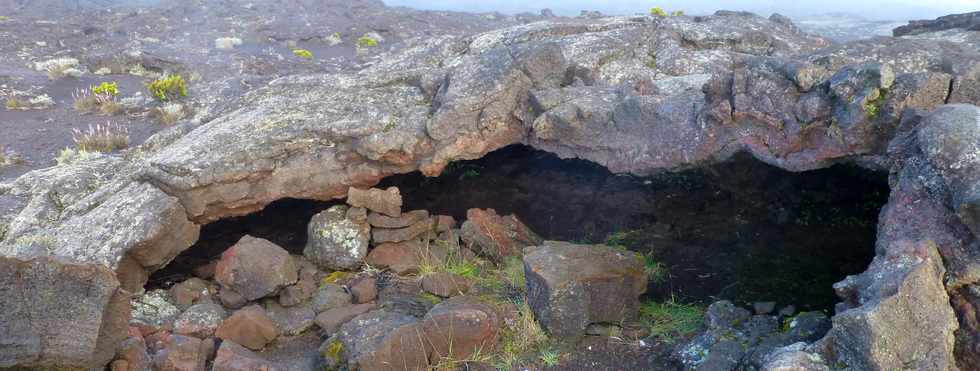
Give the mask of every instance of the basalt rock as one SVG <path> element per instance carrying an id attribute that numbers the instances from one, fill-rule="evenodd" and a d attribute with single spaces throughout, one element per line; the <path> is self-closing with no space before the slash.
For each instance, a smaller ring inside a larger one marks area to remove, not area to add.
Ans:
<path id="1" fill-rule="evenodd" d="M 221 259 L 216 267 L 216 279 L 222 286 L 242 295 L 246 300 L 255 300 L 275 293 L 280 289 L 297 281 L 298 277 L 298 268 L 292 258 L 287 251 L 267 240 L 246 235 L 237 243 L 223 253 Z"/>
<path id="2" fill-rule="evenodd" d="M 495 261 L 500 261 L 509 256 L 520 256 L 525 247 L 540 244 L 543 240 L 513 215 L 499 216 L 494 209 L 469 209 L 467 213 L 467 219 L 461 227 L 461 237 L 465 244 L 479 253 Z"/>
<path id="3" fill-rule="evenodd" d="M 307 243 L 303 251 L 304 256 L 318 266 L 325 269 L 338 270 L 348 270 L 356 268 L 362 264 L 362 260 L 367 254 L 370 235 L 370 227 L 365 220 L 357 221 L 348 217 L 348 207 L 341 205 L 337 205 L 314 216 L 310 222 L 307 229 L 308 237 Z"/>
<path id="4" fill-rule="evenodd" d="M 277 78 L 232 103 L 220 102 L 197 123 L 173 129 L 126 155 L 101 155 L 71 164 L 33 171 L 0 188 L 19 205 L 2 235 L 0 269 L 28 273 L 0 276 L 4 287 L 44 291 L 44 296 L 12 291 L 1 304 L 11 320 L 0 322 L 0 339 L 22 339 L 0 349 L 2 366 L 64 365 L 88 368 L 104 366 L 110 358 L 102 354 L 126 332 L 107 325 L 129 317 L 109 308 L 119 288 L 137 293 L 150 275 L 196 241 L 201 223 L 247 214 L 281 198 L 361 201 L 350 191 L 369 189 L 387 175 L 416 171 L 433 177 L 452 161 L 477 158 L 506 145 L 522 143 L 560 155 L 591 160 L 614 172 L 645 175 L 706 165 L 745 151 L 763 162 L 798 172 L 848 162 L 892 173 L 892 193 L 879 225 L 878 258 L 865 277 L 839 287 L 848 300 L 826 341 L 852 367 L 899 364 L 944 368 L 953 364 L 951 336 L 959 321 L 964 329 L 973 328 L 980 278 L 975 231 L 970 229 L 971 177 L 954 166 L 974 161 L 964 145 L 947 143 L 941 127 L 971 133 L 948 115 L 969 109 L 943 109 L 925 125 L 930 110 L 949 101 L 976 105 L 975 68 L 980 59 L 975 35 L 958 40 L 933 31 L 902 38 L 883 37 L 838 44 L 805 34 L 784 22 L 742 13 L 721 13 L 709 16 L 664 18 L 644 16 L 553 19 L 461 37 L 441 35 L 412 39 L 358 69 L 326 74 L 299 74 Z M 966 367 L 980 364 L 976 336 L 960 329 L 956 336 L 956 354 Z M 928 328 L 907 322 L 909 316 L 928 313 L 935 322 Z M 395 217 L 394 196 L 382 205 L 362 204 Z M 900 342 L 880 341 L 900 330 Z M 915 301 L 903 296 L 911 291 L 922 297 Z M 899 354 L 924 354 L 913 360 Z"/>

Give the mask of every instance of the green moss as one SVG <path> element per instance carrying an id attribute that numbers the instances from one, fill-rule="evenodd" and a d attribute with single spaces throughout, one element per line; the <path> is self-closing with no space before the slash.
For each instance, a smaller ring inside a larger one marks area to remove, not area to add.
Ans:
<path id="1" fill-rule="evenodd" d="M 650 9 L 650 14 L 657 17 L 667 17 L 668 15 L 664 9 L 660 7 L 654 7 Z"/>
<path id="2" fill-rule="evenodd" d="M 678 10 L 676 11 L 672 11 L 670 15 L 674 17 L 678 16 L 682 16 L 685 14 L 682 10 Z"/>
<path id="3" fill-rule="evenodd" d="M 881 109 L 885 102 L 885 97 L 887 94 L 887 89 L 880 89 L 875 96 L 874 99 L 870 99 L 866 102 L 864 107 L 866 115 L 869 120 L 873 120 L 877 118 L 880 113 Z"/>
<path id="4" fill-rule="evenodd" d="M 649 301 L 642 304 L 639 310 L 641 321 L 649 327 L 652 335 L 668 343 L 672 342 L 678 337 L 687 336 L 700 328 L 703 322 L 704 309 L 698 305 L 677 303 L 673 300 L 663 302 Z"/>
<path id="5" fill-rule="evenodd" d="M 378 46 L 378 41 L 375 39 L 367 35 L 363 35 L 357 39 L 356 43 L 359 48 L 365 48 Z"/>
<path id="6" fill-rule="evenodd" d="M 321 284 L 336 283 L 348 277 L 349 273 L 342 271 L 334 271 L 322 279 Z"/>
<path id="7" fill-rule="evenodd" d="M 292 51 L 295 56 L 306 59 L 313 59 L 314 57 L 313 53 L 310 51 L 306 49 L 295 49 Z"/>
<path id="8" fill-rule="evenodd" d="M 117 82 L 102 82 L 101 84 L 94 86 L 90 88 L 93 94 L 100 95 L 106 95 L 117 96 L 119 93 Z"/>
<path id="9" fill-rule="evenodd" d="M 333 341 L 328 345 L 324 355 L 326 357 L 328 357 L 338 363 L 341 361 L 341 357 L 343 350 L 343 344 L 339 341 Z"/>
<path id="10" fill-rule="evenodd" d="M 177 74 L 173 74 L 164 76 L 147 84 L 147 88 L 152 96 L 153 96 L 160 101 L 167 101 L 186 97 L 187 93 L 186 83 L 183 77 Z"/>
<path id="11" fill-rule="evenodd" d="M 15 110 L 20 109 L 25 106 L 25 104 L 15 97 L 8 97 L 5 103 L 5 106 L 7 110 Z"/>
<path id="12" fill-rule="evenodd" d="M 429 302 L 434 305 L 440 303 L 444 300 L 442 298 L 430 293 L 426 292 L 422 292 L 418 294 L 419 298 L 428 302 Z"/>

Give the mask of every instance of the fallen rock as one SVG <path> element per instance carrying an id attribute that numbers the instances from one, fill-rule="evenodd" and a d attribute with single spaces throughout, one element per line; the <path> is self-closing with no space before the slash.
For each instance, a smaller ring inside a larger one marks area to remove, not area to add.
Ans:
<path id="1" fill-rule="evenodd" d="M 387 268 L 399 275 L 406 275 L 418 273 L 420 261 L 421 247 L 419 241 L 404 241 L 406 242 L 384 243 L 373 248 L 364 261 L 373 267 L 382 268 Z"/>
<path id="2" fill-rule="evenodd" d="M 366 313 L 376 308 L 376 305 L 372 303 L 358 304 L 333 308 L 329 309 L 318 314 L 315 318 L 315 323 L 328 334 L 338 331 L 341 326 L 359 315 Z"/>
<path id="3" fill-rule="evenodd" d="M 302 277 L 301 273 L 301 277 L 296 284 L 288 286 L 281 291 L 279 295 L 279 304 L 286 307 L 297 305 L 310 299 L 317 290 L 317 286 L 313 277 Z"/>
<path id="4" fill-rule="evenodd" d="M 215 270 L 217 264 L 217 260 L 214 260 L 207 263 L 194 268 L 193 273 L 195 277 L 206 280 L 213 278 Z"/>
<path id="5" fill-rule="evenodd" d="M 360 266 L 367 253 L 371 231 L 370 227 L 365 221 L 358 222 L 348 218 L 348 208 L 343 205 L 336 205 L 314 216 L 307 227 L 308 239 L 302 254 L 316 265 L 324 269 L 335 270 L 351 270 Z"/>
<path id="6" fill-rule="evenodd" d="M 923 152 L 932 166 L 939 171 L 951 191 L 953 207 L 961 221 L 976 235 L 980 235 L 980 156 L 976 156 L 980 151 L 980 108 L 970 105 L 956 104 L 941 107 L 924 120 L 918 133 L 918 139 Z"/>
<path id="7" fill-rule="evenodd" d="M 337 359 L 345 363 L 350 370 L 426 370 L 428 366 L 428 353 L 423 332 L 418 319 L 408 315 L 382 310 L 360 315 L 342 326 L 338 332 L 325 343 L 328 353 L 334 353 Z M 337 349 L 333 352 L 328 351 L 332 349 Z"/>
<path id="8" fill-rule="evenodd" d="M 173 300 L 168 291 L 158 289 L 147 292 L 135 298 L 132 302 L 130 323 L 142 327 L 160 328 L 171 324 L 181 313 L 179 308 L 173 304 Z"/>
<path id="9" fill-rule="evenodd" d="M 467 214 L 467 219 L 461 227 L 461 237 L 465 244 L 479 254 L 498 262 L 509 256 L 519 256 L 525 247 L 539 245 L 543 240 L 517 219 L 516 215 L 499 216 L 494 209 L 468 209 Z"/>
<path id="10" fill-rule="evenodd" d="M 199 278 L 194 277 L 174 285 L 170 290 L 170 293 L 175 305 L 182 310 L 186 309 L 202 298 L 210 296 L 209 283 Z"/>
<path id="11" fill-rule="evenodd" d="M 588 325 L 592 323 L 619 323 L 635 318 L 640 296 L 646 291 L 647 279 L 641 259 L 634 253 L 601 245 L 579 245 L 566 242 L 546 241 L 543 245 L 529 248 L 523 259 L 526 278 L 528 302 L 540 324 L 552 335 L 564 338 L 575 338 L 583 335 Z"/>
<path id="12" fill-rule="evenodd" d="M 457 296 L 444 301 L 436 305 L 427 313 L 422 322 L 422 329 L 431 352 L 429 359 L 435 360 L 444 359 L 466 359 L 477 352 L 488 354 L 495 348 L 500 328 L 503 322 L 495 308 L 483 302 L 478 298 L 470 296 Z"/>
<path id="13" fill-rule="evenodd" d="M 397 187 L 391 187 L 385 190 L 374 188 L 363 190 L 351 186 L 348 191 L 347 204 L 358 207 L 363 207 L 369 210 L 384 214 L 393 217 L 399 217 L 401 214 L 402 198 Z"/>
<path id="14" fill-rule="evenodd" d="M 445 298 L 466 294 L 470 288 L 470 284 L 466 278 L 449 272 L 438 272 L 426 275 L 422 278 L 421 283 L 423 290 L 437 296 Z"/>
<path id="15" fill-rule="evenodd" d="M 191 336 L 203 339 L 212 336 L 226 315 L 225 310 L 220 306 L 211 302 L 204 302 L 192 306 L 180 315 L 174 323 L 174 334 Z"/>
<path id="16" fill-rule="evenodd" d="M 252 305 L 237 311 L 227 318 L 215 332 L 215 336 L 224 340 L 228 340 L 233 341 L 246 347 L 253 350 L 260 350 L 279 336 L 279 331 L 275 323 L 259 305 Z"/>
<path id="17" fill-rule="evenodd" d="M 323 312 L 331 309 L 343 307 L 351 305 L 353 300 L 352 295 L 342 286 L 335 284 L 328 283 L 321 285 L 314 295 L 312 301 L 312 309 L 317 313 Z"/>
<path id="18" fill-rule="evenodd" d="M 310 304 L 286 307 L 282 306 L 276 301 L 266 300 L 264 303 L 265 312 L 276 324 L 276 326 L 282 335 L 298 335 L 310 329 L 314 326 L 314 319 L 316 315 Z"/>
<path id="19" fill-rule="evenodd" d="M 293 259 L 286 250 L 272 243 L 267 240 L 246 235 L 239 240 L 236 244 L 223 253 L 217 265 L 215 278 L 224 288 L 228 288 L 243 296 L 246 300 L 256 300 L 275 293 L 280 289 L 297 281 L 298 270 Z"/>
<path id="20" fill-rule="evenodd" d="M 115 370 L 122 371 L 141 371 L 149 369 L 152 361 L 150 356 L 147 352 L 147 346 L 143 338 L 139 335 L 138 330 L 133 329 L 134 335 L 127 338 L 120 343 L 117 349 L 116 354 L 117 360 L 114 364 Z M 124 362 L 124 364 L 117 364 L 118 360 Z"/>
<path id="21" fill-rule="evenodd" d="M 240 294 L 230 289 L 226 288 L 221 288 L 218 293 L 218 297 L 224 307 L 231 309 L 239 309 L 243 307 L 248 303 L 248 299 L 247 299 Z"/>
<path id="22" fill-rule="evenodd" d="M 806 351 L 806 343 L 799 342 L 775 350 L 768 354 L 765 359 L 760 371 L 829 371 L 830 369 L 823 358 L 819 354 Z"/>
<path id="23" fill-rule="evenodd" d="M 250 350 L 230 340 L 225 340 L 218 349 L 213 364 L 212 371 L 272 371 L 281 370 L 275 364 L 262 358 Z"/>
<path id="24" fill-rule="evenodd" d="M 356 304 L 361 304 L 370 302 L 376 299 L 378 294 L 377 287 L 377 281 L 375 277 L 371 276 L 361 276 L 354 279 L 348 286 L 353 299 L 352 302 Z"/>
<path id="25" fill-rule="evenodd" d="M 774 311 L 776 306 L 776 302 L 770 302 L 757 302 L 753 303 L 753 309 L 756 314 L 770 314 Z"/>
<path id="26" fill-rule="evenodd" d="M 447 215 L 437 215 L 436 218 L 436 231 L 439 233 L 446 232 L 456 228 L 456 221 L 454 217 Z"/>
<path id="27" fill-rule="evenodd" d="M 432 218 L 425 218 L 408 227 L 396 229 L 375 228 L 371 230 L 372 243 L 378 244 L 407 241 L 424 235 L 424 234 L 434 232 L 434 226 Z"/>
<path id="28" fill-rule="evenodd" d="M 208 354 L 205 342 L 200 339 L 188 336 L 176 335 L 170 335 L 166 343 L 166 347 L 157 353 L 154 358 L 155 369 L 162 371 L 203 371 Z"/>
<path id="29" fill-rule="evenodd" d="M 394 229 L 407 227 L 425 219 L 429 219 L 429 213 L 425 210 L 412 210 L 414 211 L 404 212 L 398 217 L 393 217 L 375 212 L 368 213 L 367 220 L 372 227 Z"/>

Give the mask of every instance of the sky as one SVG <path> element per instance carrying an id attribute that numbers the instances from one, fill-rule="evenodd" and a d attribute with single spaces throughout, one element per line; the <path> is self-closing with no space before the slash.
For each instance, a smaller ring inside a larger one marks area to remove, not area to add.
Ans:
<path id="1" fill-rule="evenodd" d="M 841 12 L 856 14 L 868 19 L 887 20 L 930 19 L 947 14 L 980 11 L 980 0 L 763 0 L 666 0 L 662 1 L 638 0 L 384 0 L 386 4 L 394 6 L 407 6 L 423 9 L 481 12 L 498 11 L 503 13 L 536 12 L 543 8 L 550 8 L 558 15 L 578 15 L 582 9 L 597 10 L 607 14 L 632 14 L 648 11 L 651 7 L 658 6 L 668 11 L 683 10 L 689 14 L 707 14 L 719 9 L 738 10 L 746 10 L 767 16 L 772 13 L 776 12 L 792 17 L 797 17 Z"/>

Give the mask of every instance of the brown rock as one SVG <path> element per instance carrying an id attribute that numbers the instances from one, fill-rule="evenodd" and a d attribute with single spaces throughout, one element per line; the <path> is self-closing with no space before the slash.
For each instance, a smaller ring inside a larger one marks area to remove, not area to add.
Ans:
<path id="1" fill-rule="evenodd" d="M 466 278 L 449 272 L 439 272 L 427 275 L 422 278 L 421 283 L 422 287 L 425 291 L 441 297 L 449 297 L 464 294 L 469 291 L 469 283 Z"/>
<path id="2" fill-rule="evenodd" d="M 336 333 L 333 341 L 339 342 L 348 367 L 353 370 L 427 370 L 429 354 L 427 344 L 418 319 L 406 314 L 382 310 L 365 313 L 357 317 L 342 326 Z"/>
<path id="3" fill-rule="evenodd" d="M 202 346 L 202 340 L 193 337 L 178 335 L 170 335 L 167 340 L 166 347 L 155 355 L 154 360 L 158 370 L 163 371 L 204 371 L 207 354 Z"/>
<path id="4" fill-rule="evenodd" d="M 401 213 L 402 198 L 397 187 L 391 187 L 386 190 L 374 188 L 364 190 L 352 187 L 349 187 L 347 202 L 350 206 L 363 207 L 367 209 L 394 217 L 399 217 Z"/>
<path id="5" fill-rule="evenodd" d="M 214 277 L 215 270 L 217 263 L 216 259 L 203 265 L 194 268 L 193 273 L 196 277 L 206 280 L 210 279 Z"/>
<path id="6" fill-rule="evenodd" d="M 180 315 L 174 323 L 174 333 L 182 335 L 192 336 L 203 339 L 212 336 L 225 317 L 225 310 L 220 306 L 209 301 L 193 305 Z"/>
<path id="7" fill-rule="evenodd" d="M 408 227 L 422 220 L 430 218 L 427 210 L 415 210 L 403 213 L 398 217 L 392 217 L 380 213 L 372 212 L 368 214 L 367 219 L 368 223 L 373 227 L 391 229 Z"/>
<path id="8" fill-rule="evenodd" d="M 232 341 L 225 340 L 220 346 L 213 362 L 213 371 L 271 371 L 280 369 L 273 363 L 262 358 L 258 355 L 246 348 Z"/>
<path id="9" fill-rule="evenodd" d="M 397 229 L 373 228 L 371 231 L 372 240 L 375 244 L 379 244 L 389 242 L 398 242 L 407 241 L 423 235 L 428 232 L 433 232 L 433 219 L 429 218 L 425 218 L 408 227 Z"/>
<path id="10" fill-rule="evenodd" d="M 273 294 L 281 288 L 296 282 L 298 278 L 298 269 L 293 259 L 286 250 L 272 243 L 267 240 L 246 235 L 239 240 L 236 244 L 223 253 L 216 267 L 215 279 L 225 288 L 230 288 L 249 300 L 255 300 Z"/>
<path id="11" fill-rule="evenodd" d="M 430 359 L 438 359 L 450 357 L 454 359 L 465 359 L 478 351 L 485 352 L 491 352 L 496 344 L 500 328 L 503 323 L 495 308 L 472 296 L 459 296 L 447 300 L 435 306 L 427 313 L 422 322 L 422 329 L 431 351 Z"/>
<path id="12" fill-rule="evenodd" d="M 129 371 L 131 370 L 129 362 L 125 360 L 116 360 L 110 363 L 110 370 L 113 371 Z M 132 370 L 135 371 L 135 369 Z"/>
<path id="13" fill-rule="evenodd" d="M 524 247 L 539 245 L 543 240 L 522 223 L 515 215 L 499 216 L 494 209 L 474 209 L 467 210 L 467 219 L 461 227 L 461 236 L 466 246 L 473 249 L 479 254 L 499 262 L 505 257 L 521 255 Z"/>
<path id="14" fill-rule="evenodd" d="M 126 368 L 121 371 L 141 371 L 150 369 L 151 359 L 147 351 L 147 344 L 137 330 L 131 332 L 136 336 L 131 336 L 122 341 L 117 349 L 117 356 L 118 360 L 124 361 Z M 121 365 L 113 367 L 121 367 Z"/>
<path id="15" fill-rule="evenodd" d="M 209 285 L 207 282 L 199 278 L 193 277 L 177 284 L 170 288 L 170 294 L 174 300 L 173 303 L 182 310 L 186 309 L 202 298 L 210 296 Z"/>
<path id="16" fill-rule="evenodd" d="M 242 345 L 250 349 L 259 350 L 279 336 L 279 331 L 274 322 L 259 305 L 251 305 L 235 312 L 232 316 L 225 320 L 217 330 L 215 336 L 224 340 L 230 340 Z"/>
<path id="17" fill-rule="evenodd" d="M 371 302 L 377 298 L 377 282 L 375 277 L 371 276 L 362 276 L 354 279 L 349 285 L 349 290 L 353 298 L 353 304 L 359 304 Z"/>
<path id="18" fill-rule="evenodd" d="M 366 263 L 372 266 L 380 268 L 388 268 L 393 272 L 400 275 L 404 275 L 418 273 L 420 261 L 420 245 L 418 241 L 405 241 L 407 242 L 384 243 L 371 250 L 365 260 Z"/>
<path id="19" fill-rule="evenodd" d="M 221 288 L 219 291 L 218 297 L 224 307 L 231 309 L 237 309 L 242 308 L 246 303 L 247 305 L 248 300 L 238 293 L 230 289 L 226 288 Z"/>
<path id="20" fill-rule="evenodd" d="M 328 334 L 334 333 L 343 325 L 359 315 L 375 309 L 376 305 L 371 303 L 347 306 L 330 309 L 317 315 L 315 319 L 316 324 Z"/>
<path id="21" fill-rule="evenodd" d="M 311 298 L 317 287 L 316 283 L 313 276 L 308 276 L 300 279 L 296 284 L 288 286 L 281 291 L 279 297 L 279 304 L 287 307 L 299 304 Z"/>
<path id="22" fill-rule="evenodd" d="M 451 230 L 456 227 L 456 220 L 452 216 L 444 215 L 437 215 L 436 218 L 436 231 L 442 233 L 440 232 L 445 232 Z"/>
<path id="23" fill-rule="evenodd" d="M 313 310 L 317 313 L 323 312 L 335 308 L 352 305 L 352 295 L 342 286 L 330 283 L 326 283 L 319 287 L 313 297 L 312 302 Z"/>

